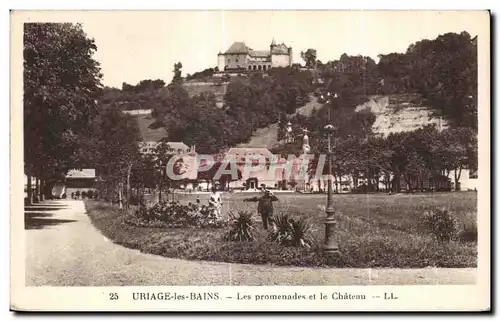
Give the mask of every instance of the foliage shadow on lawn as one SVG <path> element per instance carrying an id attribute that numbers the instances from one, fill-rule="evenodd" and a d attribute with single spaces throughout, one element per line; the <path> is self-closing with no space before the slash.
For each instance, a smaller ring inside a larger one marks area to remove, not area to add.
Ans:
<path id="1" fill-rule="evenodd" d="M 42 229 L 46 227 L 54 226 L 66 223 L 76 222 L 76 220 L 58 219 L 41 218 L 35 217 L 25 217 L 25 230 Z"/>

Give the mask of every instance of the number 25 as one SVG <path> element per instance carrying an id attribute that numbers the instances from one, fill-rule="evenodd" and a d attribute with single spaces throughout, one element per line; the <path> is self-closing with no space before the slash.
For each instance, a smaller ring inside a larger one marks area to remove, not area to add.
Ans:
<path id="1" fill-rule="evenodd" d="M 110 298 L 108 299 L 113 300 L 118 300 L 119 296 L 118 297 L 118 293 L 109 293 Z"/>

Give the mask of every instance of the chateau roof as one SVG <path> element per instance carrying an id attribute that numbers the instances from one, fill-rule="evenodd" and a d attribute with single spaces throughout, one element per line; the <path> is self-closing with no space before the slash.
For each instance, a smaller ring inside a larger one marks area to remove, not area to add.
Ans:
<path id="1" fill-rule="evenodd" d="M 182 150 L 188 150 L 189 148 L 185 143 L 181 142 L 168 142 L 166 143 L 170 146 L 169 147 L 175 150 L 181 149 Z"/>
<path id="2" fill-rule="evenodd" d="M 66 178 L 96 178 L 96 174 L 95 169 L 83 169 L 79 170 L 75 169 L 71 169 L 66 176 Z"/>
<path id="3" fill-rule="evenodd" d="M 275 46 L 273 46 L 271 53 L 274 54 L 288 54 L 288 50 L 289 48 L 283 43 Z"/>
<path id="4" fill-rule="evenodd" d="M 224 53 L 229 54 L 243 54 L 250 53 L 248 52 L 252 50 L 248 47 L 246 45 L 244 42 L 234 42 L 232 46 Z"/>
<path id="5" fill-rule="evenodd" d="M 224 54 L 248 54 L 253 57 L 267 57 L 271 54 L 288 54 L 288 48 L 284 43 L 276 45 L 273 38 L 273 42 L 271 45 L 272 48 L 271 51 L 267 50 L 254 50 L 246 45 L 244 42 L 234 42 Z"/>
<path id="6" fill-rule="evenodd" d="M 237 147 L 233 148 L 230 148 L 228 152 L 226 153 L 229 155 L 261 155 L 267 157 L 271 157 L 272 153 L 266 148 L 261 148 L 245 147 L 235 148 Z"/>
<path id="7" fill-rule="evenodd" d="M 165 142 L 170 148 L 177 151 L 179 149 L 184 151 L 189 149 L 189 148 L 185 143 L 181 142 Z M 150 141 L 147 141 L 143 142 L 139 142 L 139 147 L 154 147 L 163 142 Z"/>
<path id="8" fill-rule="evenodd" d="M 250 56 L 257 57 L 268 57 L 270 55 L 270 51 L 268 50 L 251 50 L 249 53 Z"/>

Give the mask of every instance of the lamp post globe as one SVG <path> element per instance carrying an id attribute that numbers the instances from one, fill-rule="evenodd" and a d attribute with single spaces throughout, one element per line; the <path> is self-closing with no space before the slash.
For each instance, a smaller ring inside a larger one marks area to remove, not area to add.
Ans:
<path id="1" fill-rule="evenodd" d="M 329 124 L 325 126 L 324 129 L 328 134 L 332 134 L 334 133 L 336 129 L 333 125 Z"/>

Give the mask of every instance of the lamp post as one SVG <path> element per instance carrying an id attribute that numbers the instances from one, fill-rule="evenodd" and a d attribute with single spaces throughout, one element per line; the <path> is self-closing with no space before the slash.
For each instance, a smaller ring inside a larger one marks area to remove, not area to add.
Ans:
<path id="1" fill-rule="evenodd" d="M 332 138 L 336 129 L 333 125 L 329 124 L 324 127 L 324 128 L 328 135 L 328 176 L 327 199 L 325 229 L 324 252 L 327 254 L 333 254 L 335 255 L 339 253 L 338 245 L 335 239 L 334 231 L 336 226 L 336 221 L 334 217 L 335 211 L 333 202 L 332 173 Z M 330 97 L 331 95 L 328 91 L 327 96 L 326 104 L 330 104 L 331 100 Z M 329 105 L 329 121 L 331 121 L 331 117 L 330 112 L 331 105 Z M 335 99 L 337 98 L 337 94 L 334 94 L 332 98 Z"/>

